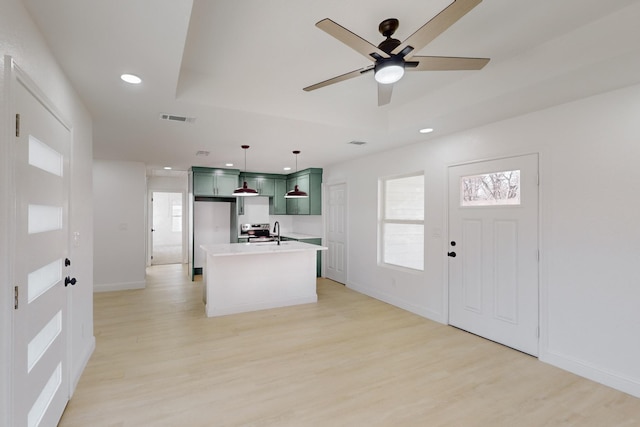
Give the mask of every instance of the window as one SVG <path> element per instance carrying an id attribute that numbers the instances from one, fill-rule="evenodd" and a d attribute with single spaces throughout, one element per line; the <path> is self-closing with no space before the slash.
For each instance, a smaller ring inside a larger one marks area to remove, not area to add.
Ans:
<path id="1" fill-rule="evenodd" d="M 520 170 L 506 171 L 470 176 L 461 177 L 460 182 L 460 203 L 462 207 L 477 206 L 520 205 Z"/>
<path id="2" fill-rule="evenodd" d="M 418 270 L 424 270 L 424 173 L 414 175 L 382 179 L 380 183 L 381 192 L 380 249 L 380 263 Z"/>

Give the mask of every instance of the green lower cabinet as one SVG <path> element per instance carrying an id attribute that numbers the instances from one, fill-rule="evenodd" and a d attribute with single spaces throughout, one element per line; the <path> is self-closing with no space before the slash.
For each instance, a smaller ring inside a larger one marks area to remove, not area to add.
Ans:
<path id="1" fill-rule="evenodd" d="M 284 241 L 297 241 L 310 244 L 317 245 L 322 246 L 322 240 L 323 239 L 319 238 L 297 239 L 288 237 L 282 237 L 281 240 Z M 316 277 L 321 277 L 322 271 L 322 251 L 317 251 L 317 260 L 316 273 Z"/>

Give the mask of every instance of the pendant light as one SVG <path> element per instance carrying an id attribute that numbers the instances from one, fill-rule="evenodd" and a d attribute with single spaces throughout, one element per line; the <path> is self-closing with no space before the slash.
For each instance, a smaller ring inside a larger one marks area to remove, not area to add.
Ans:
<path id="1" fill-rule="evenodd" d="M 309 197 L 307 193 L 303 191 L 299 190 L 298 185 L 296 184 L 293 190 L 290 191 L 285 194 L 285 198 L 307 198 Z M 297 157 L 300 152 L 301 151 L 295 150 L 297 151 L 293 151 L 293 153 L 296 157 L 296 173 L 298 169 L 297 161 Z"/>
<path id="2" fill-rule="evenodd" d="M 258 196 L 259 194 L 257 190 L 249 188 L 245 179 L 242 187 L 238 188 L 233 192 L 233 196 L 237 197 L 241 197 Z M 244 171 L 247 172 L 246 165 L 246 150 L 251 147 L 247 145 L 242 145 L 241 148 L 245 151 Z"/>

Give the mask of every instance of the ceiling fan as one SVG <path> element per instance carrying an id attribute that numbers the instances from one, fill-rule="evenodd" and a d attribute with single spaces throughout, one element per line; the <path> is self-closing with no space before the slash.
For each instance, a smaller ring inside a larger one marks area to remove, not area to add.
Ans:
<path id="1" fill-rule="evenodd" d="M 400 80 L 404 74 L 405 70 L 416 71 L 469 70 L 480 70 L 489 62 L 489 58 L 444 57 L 438 56 L 418 56 L 412 54 L 423 48 L 481 2 L 483 0 L 456 0 L 402 42 L 391 37 L 399 26 L 399 22 L 396 18 L 387 19 L 379 24 L 379 31 L 386 38 L 377 47 L 345 28 L 327 18 L 317 22 L 316 26 L 374 62 L 374 64 L 357 70 L 352 71 L 304 88 L 305 91 L 310 91 L 359 76 L 373 70 L 375 79 L 378 84 L 378 106 L 390 103 L 394 83 Z"/>

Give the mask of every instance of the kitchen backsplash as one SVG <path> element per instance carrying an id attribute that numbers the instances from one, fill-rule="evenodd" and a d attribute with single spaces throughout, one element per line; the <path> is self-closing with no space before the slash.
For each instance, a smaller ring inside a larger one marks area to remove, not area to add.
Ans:
<path id="1" fill-rule="evenodd" d="M 283 232 L 293 232 L 311 235 L 321 237 L 323 228 L 322 216 L 318 215 L 269 215 L 269 197 L 258 197 L 244 198 L 244 215 L 238 216 L 238 224 L 249 223 L 249 224 L 266 223 L 274 224 L 276 220 L 280 223 L 280 227 Z"/>
<path id="2" fill-rule="evenodd" d="M 257 196 L 259 197 L 248 197 L 244 199 L 244 215 L 239 215 L 238 220 L 238 224 L 245 223 L 253 224 L 262 223 L 269 223 L 269 198 L 267 197 Z"/>

